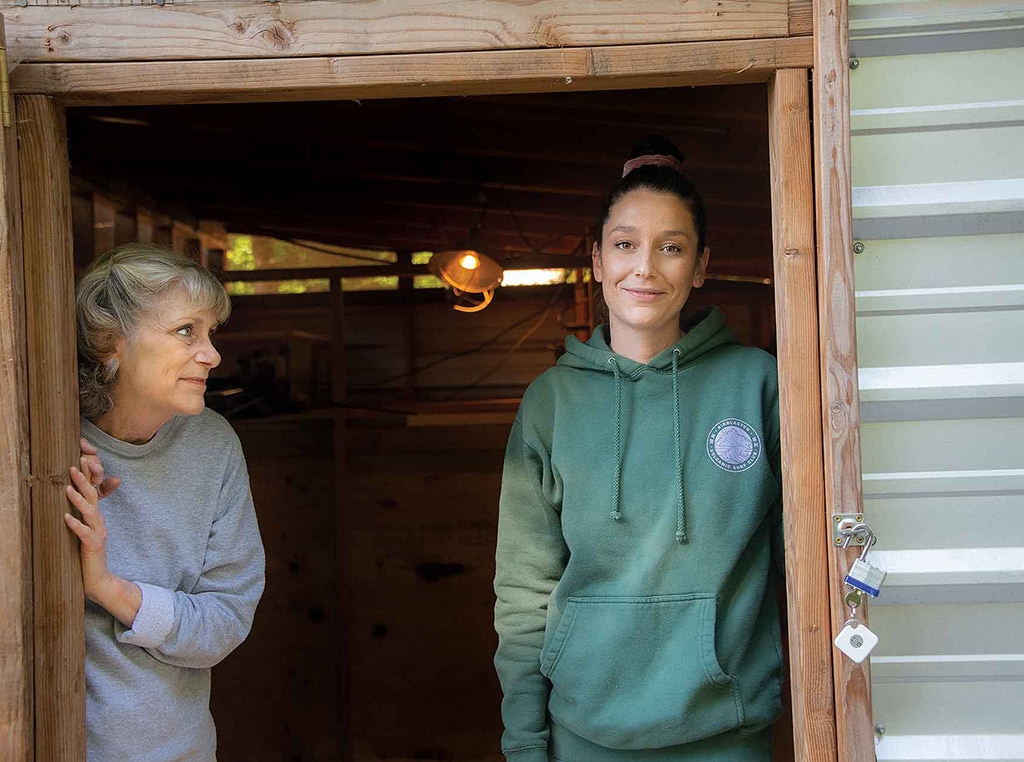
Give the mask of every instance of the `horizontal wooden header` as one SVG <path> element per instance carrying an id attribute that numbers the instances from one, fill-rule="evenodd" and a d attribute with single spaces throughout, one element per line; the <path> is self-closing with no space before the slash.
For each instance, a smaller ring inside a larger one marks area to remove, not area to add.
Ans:
<path id="1" fill-rule="evenodd" d="M 813 54 L 811 37 L 751 40 L 740 45 L 730 42 L 706 42 L 586 48 L 310 58 L 219 61 L 53 64 L 21 64 L 11 74 L 12 91 L 19 94 L 38 93 L 54 95 L 68 105 L 148 105 L 157 104 L 388 98 L 669 87 L 764 82 L 779 68 L 809 68 Z"/>
<path id="2" fill-rule="evenodd" d="M 330 0 L 247 0 L 132 4 L 132 0 L 59 0 L 2 0 L 0 7 L 7 22 L 10 59 L 15 62 L 90 62 L 314 57 L 439 52 L 586 47 L 696 41 L 753 39 L 808 34 L 810 0 L 539 0 L 527 3 L 511 0 L 368 0 L 347 3 Z"/>

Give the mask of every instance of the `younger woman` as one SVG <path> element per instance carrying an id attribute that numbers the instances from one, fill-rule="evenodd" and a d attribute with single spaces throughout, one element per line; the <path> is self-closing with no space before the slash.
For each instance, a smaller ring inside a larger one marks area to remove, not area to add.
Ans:
<path id="1" fill-rule="evenodd" d="M 769 727 L 779 714 L 781 650 L 771 559 L 781 551 L 781 507 L 778 397 L 775 361 L 767 353 L 738 345 L 717 308 L 682 319 L 689 292 L 703 284 L 708 264 L 704 208 L 698 193 L 684 177 L 678 149 L 660 138 L 637 146 L 607 201 L 593 255 L 593 275 L 600 283 L 609 318 L 585 344 L 569 336 L 566 355 L 532 384 L 523 399 L 507 448 L 500 505 L 495 586 L 498 647 L 495 662 L 504 693 L 502 748 L 509 762 L 764 761 L 772 758 Z"/>

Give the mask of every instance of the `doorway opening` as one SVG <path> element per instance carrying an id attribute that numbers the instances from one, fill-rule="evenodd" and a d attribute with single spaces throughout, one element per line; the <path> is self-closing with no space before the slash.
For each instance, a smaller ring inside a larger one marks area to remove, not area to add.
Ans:
<path id="1" fill-rule="evenodd" d="M 529 382 L 554 362 L 564 335 L 590 331 L 589 258 L 592 224 L 630 146 L 646 133 L 663 134 L 684 151 L 686 175 L 702 193 L 708 210 L 709 281 L 691 297 L 688 311 L 717 303 L 744 344 L 774 350 L 775 338 L 767 94 L 764 85 L 315 103 L 67 109 L 77 269 L 111 246 L 134 239 L 166 243 L 221 271 L 233 294 L 233 317 L 217 336 L 223 357 L 208 403 L 231 420 L 244 444 L 267 557 L 267 589 L 249 639 L 214 672 L 213 709 L 223 759 L 497 760 L 500 692 L 493 669 L 493 551 L 503 449 L 519 398 Z M 506 283 L 483 312 L 454 312 L 444 289 L 423 269 L 430 254 L 471 244 L 505 267 Z"/>

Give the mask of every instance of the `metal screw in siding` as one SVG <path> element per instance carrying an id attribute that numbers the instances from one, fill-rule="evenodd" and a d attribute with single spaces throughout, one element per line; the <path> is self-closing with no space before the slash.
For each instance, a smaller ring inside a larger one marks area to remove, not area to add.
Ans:
<path id="1" fill-rule="evenodd" d="M 857 59 L 851 59 L 849 65 L 852 70 L 859 68 L 859 60 Z"/>
<path id="2" fill-rule="evenodd" d="M 886 727 L 880 723 L 876 723 L 874 726 L 874 731 L 876 735 L 880 738 L 884 736 L 886 732 Z"/>
<path id="3" fill-rule="evenodd" d="M 859 241 L 855 241 L 853 245 L 853 251 L 855 254 L 859 254 L 863 253 L 865 249 L 865 244 Z"/>

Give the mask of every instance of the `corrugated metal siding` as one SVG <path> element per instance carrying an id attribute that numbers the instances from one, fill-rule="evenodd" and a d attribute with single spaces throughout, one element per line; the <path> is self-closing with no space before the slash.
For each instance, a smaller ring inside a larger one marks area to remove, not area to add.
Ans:
<path id="1" fill-rule="evenodd" d="M 890 572 L 881 596 L 871 607 L 871 627 L 881 638 L 871 660 L 874 720 L 886 729 L 876 746 L 879 760 L 1024 760 L 1024 1 L 934 0 L 927 2 L 851 1 L 851 53 L 858 63 L 851 75 L 855 239 L 865 247 L 855 256 L 865 512 L 880 538 L 872 559 Z"/>

